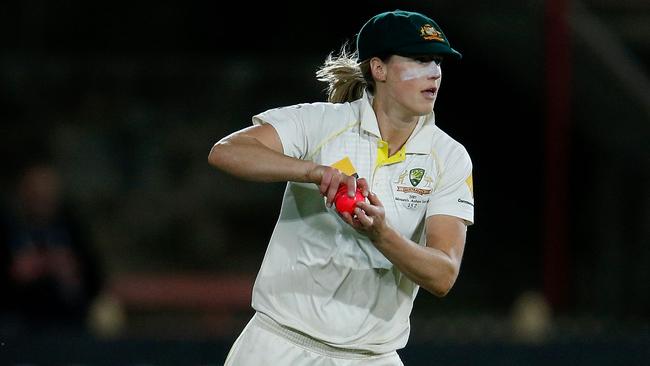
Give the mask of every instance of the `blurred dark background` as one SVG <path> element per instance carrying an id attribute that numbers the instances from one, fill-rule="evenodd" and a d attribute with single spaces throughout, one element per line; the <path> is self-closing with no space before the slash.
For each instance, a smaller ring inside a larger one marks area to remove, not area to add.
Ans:
<path id="1" fill-rule="evenodd" d="M 421 290 L 414 309 L 410 344 L 401 352 L 408 365 L 449 364 L 605 364 L 622 361 L 640 365 L 650 360 L 650 196 L 646 191 L 650 181 L 650 3 L 642 0 L 526 1 L 388 1 L 276 3 L 98 2 L 30 0 L 5 4 L 0 15 L 0 111 L 0 152 L 3 161 L 0 182 L 6 207 L 11 208 L 25 167 L 34 161 L 45 161 L 59 173 L 63 204 L 85 236 L 84 243 L 101 278 L 99 291 L 87 291 L 87 307 L 78 326 L 39 327 L 14 308 L 6 305 L 0 318 L 0 361 L 18 364 L 221 364 L 231 343 L 250 317 L 250 290 L 279 210 L 284 184 L 262 184 L 236 180 L 207 165 L 209 148 L 222 137 L 250 124 L 252 115 L 277 106 L 325 100 L 324 85 L 315 80 L 315 71 L 327 55 L 352 39 L 363 23 L 377 12 L 398 9 L 421 11 L 436 20 L 464 59 L 445 63 L 441 93 L 436 104 L 437 124 L 466 147 L 473 159 L 477 223 L 470 228 L 460 276 L 452 292 L 441 300 Z M 13 292 L 4 292 L 0 301 L 10 305 Z M 8 263 L 12 254 L 1 252 Z"/>

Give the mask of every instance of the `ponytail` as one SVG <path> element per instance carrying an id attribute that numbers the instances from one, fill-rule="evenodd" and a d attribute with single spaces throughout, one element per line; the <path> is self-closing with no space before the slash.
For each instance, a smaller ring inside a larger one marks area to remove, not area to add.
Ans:
<path id="1" fill-rule="evenodd" d="M 342 103 L 354 101 L 362 97 L 364 90 L 368 89 L 370 93 L 374 92 L 375 83 L 370 73 L 368 60 L 359 63 L 358 58 L 358 52 L 352 52 L 348 50 L 346 42 L 341 49 L 338 55 L 329 54 L 324 63 L 316 72 L 317 80 L 328 83 L 327 87 L 328 101 L 334 103 Z"/>

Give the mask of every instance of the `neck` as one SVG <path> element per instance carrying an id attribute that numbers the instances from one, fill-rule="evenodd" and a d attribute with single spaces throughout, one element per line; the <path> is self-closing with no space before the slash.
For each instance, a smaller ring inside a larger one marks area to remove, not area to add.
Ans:
<path id="1" fill-rule="evenodd" d="M 419 117 L 405 112 L 398 106 L 392 106 L 388 105 L 377 98 L 373 99 L 373 107 L 377 120 L 382 140 L 387 141 L 389 145 L 389 154 L 392 155 L 400 149 L 405 144 L 417 125 Z"/>

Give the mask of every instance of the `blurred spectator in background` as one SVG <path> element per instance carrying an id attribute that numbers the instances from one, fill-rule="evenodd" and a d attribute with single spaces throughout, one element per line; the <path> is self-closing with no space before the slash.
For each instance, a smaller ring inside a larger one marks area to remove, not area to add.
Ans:
<path id="1" fill-rule="evenodd" d="M 0 285 L 2 289 L 2 299 L 0 303 L 6 319 L 27 331 L 52 330 L 83 330 L 89 306 L 102 287 L 102 277 L 96 258 L 79 222 L 64 205 L 61 177 L 52 163 L 45 160 L 33 160 L 23 165 L 16 177 L 14 188 L 8 196 L 0 218 Z"/>

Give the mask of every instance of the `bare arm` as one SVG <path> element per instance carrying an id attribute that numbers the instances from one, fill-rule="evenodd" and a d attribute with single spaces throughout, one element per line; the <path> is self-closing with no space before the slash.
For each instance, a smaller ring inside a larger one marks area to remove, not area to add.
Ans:
<path id="1" fill-rule="evenodd" d="M 421 246 L 405 237 L 385 222 L 384 209 L 376 195 L 370 193 L 369 198 L 370 203 L 360 202 L 356 210 L 357 219 L 353 219 L 350 215 L 343 215 L 344 219 L 352 226 L 366 233 L 379 251 L 410 279 L 433 294 L 440 297 L 445 296 L 453 286 L 459 273 L 466 237 L 466 226 L 462 219 L 456 217 L 444 215 L 434 215 L 426 219 L 426 247 Z"/>
<path id="2" fill-rule="evenodd" d="M 286 181 L 309 182 L 309 173 L 314 167 L 315 163 L 292 158 L 283 154 L 282 144 L 276 131 L 271 125 L 261 125 L 246 128 L 236 132 L 222 139 L 213 146 L 207 159 L 211 165 L 233 175 L 246 180 L 271 182 Z"/>
<path id="3" fill-rule="evenodd" d="M 318 184 L 322 195 L 327 197 L 327 204 L 331 205 L 339 185 L 343 183 L 347 184 L 351 196 L 353 197 L 357 182 L 354 178 L 342 173 L 337 169 L 284 155 L 281 140 L 273 126 L 266 124 L 243 129 L 223 138 L 212 147 L 208 157 L 208 162 L 213 166 L 228 173 L 243 179 L 256 181 L 269 182 L 291 181 Z M 367 192 L 367 183 L 363 180 L 359 180 L 359 186 Z"/>

